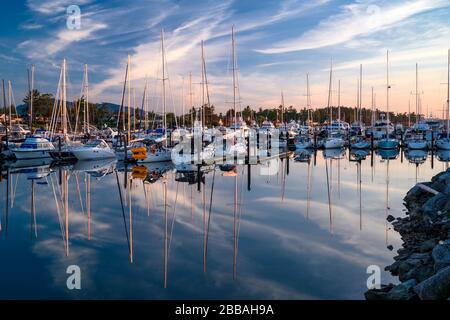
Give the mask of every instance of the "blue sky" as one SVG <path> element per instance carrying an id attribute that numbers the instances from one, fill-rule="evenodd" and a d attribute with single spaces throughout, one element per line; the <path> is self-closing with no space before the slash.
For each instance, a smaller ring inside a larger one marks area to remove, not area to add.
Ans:
<path id="1" fill-rule="evenodd" d="M 310 73 L 313 107 L 321 107 L 326 104 L 329 66 L 332 58 L 335 69 L 333 103 L 337 102 L 337 81 L 341 80 L 343 104 L 354 106 L 356 102 L 357 82 L 360 62 L 364 66 L 363 105 L 370 106 L 372 85 L 376 94 L 376 103 L 379 108 L 386 107 L 385 78 L 385 57 L 387 48 L 391 53 L 392 110 L 406 112 L 415 86 L 415 62 L 419 63 L 419 81 L 422 94 L 422 112 L 440 115 L 446 99 L 446 81 L 447 51 L 450 47 L 450 0 L 412 0 L 408 1 L 360 0 L 263 0 L 218 1 L 172 0 L 157 1 L 147 0 L 122 1 L 114 0 L 28 0 L 3 2 L 3 18 L 0 23 L 0 77 L 12 81 L 17 101 L 21 100 L 26 89 L 26 70 L 32 64 L 36 64 L 36 86 L 40 91 L 55 92 L 59 75 L 59 66 L 63 58 L 67 58 L 69 66 L 69 96 L 75 98 L 80 94 L 83 64 L 88 63 L 90 70 L 91 100 L 119 102 L 127 54 L 132 55 L 132 76 L 138 102 L 140 101 L 146 76 L 151 86 L 151 107 L 159 111 L 161 103 L 160 29 L 164 28 L 170 81 L 169 106 L 179 111 L 183 100 L 188 104 L 188 73 L 193 72 L 194 101 L 197 105 L 200 100 L 200 41 L 204 39 L 206 59 L 212 102 L 220 110 L 230 107 L 231 91 L 230 52 L 230 33 L 232 24 L 236 29 L 241 104 L 263 107 L 279 104 L 283 90 L 287 106 L 304 107 L 306 102 L 306 73 Z M 80 30 L 69 30 L 66 25 L 66 8 L 74 3 L 80 6 L 82 14 Z"/>

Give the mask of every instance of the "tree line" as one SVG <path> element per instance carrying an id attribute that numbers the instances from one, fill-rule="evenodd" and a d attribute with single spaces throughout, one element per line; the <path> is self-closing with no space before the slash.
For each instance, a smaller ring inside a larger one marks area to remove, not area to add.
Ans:
<path id="1" fill-rule="evenodd" d="M 254 122 L 260 125 L 267 120 L 273 122 L 289 122 L 293 120 L 305 124 L 309 119 L 319 124 L 329 121 L 331 116 L 334 121 L 338 116 L 338 107 L 325 107 L 309 110 L 305 108 L 297 109 L 292 106 L 285 108 L 281 106 L 254 109 L 250 105 L 235 114 L 233 109 L 217 113 L 214 105 L 206 105 L 202 108 L 191 107 L 186 114 L 177 116 L 173 113 L 166 113 L 168 127 L 184 126 L 191 127 L 195 120 L 204 120 L 207 126 L 231 125 L 236 117 L 250 123 Z M 109 103 L 89 103 L 89 123 L 97 127 L 108 126 L 116 128 L 119 106 Z M 33 90 L 33 119 L 34 125 L 44 127 L 49 122 L 55 102 L 54 96 L 50 93 L 41 93 L 37 90 Z M 360 111 L 353 107 L 341 106 L 340 111 L 341 120 L 351 123 L 360 119 L 369 126 L 372 120 L 372 110 L 364 107 Z M 75 122 L 78 114 L 79 124 L 84 117 L 83 99 L 67 102 L 68 116 L 71 123 Z M 390 112 L 390 120 L 394 123 L 400 123 L 406 126 L 410 120 L 413 124 L 416 120 L 416 114 L 398 113 Z M 156 127 L 162 125 L 162 115 L 152 111 L 147 114 L 148 127 Z M 137 127 L 144 127 L 143 121 L 146 117 L 142 110 L 132 110 L 133 125 Z M 29 119 L 30 109 L 30 92 L 23 100 L 25 106 L 21 115 L 24 119 Z M 377 109 L 374 113 L 374 118 L 378 119 L 386 113 Z M 7 114 L 6 108 L 2 111 Z"/>

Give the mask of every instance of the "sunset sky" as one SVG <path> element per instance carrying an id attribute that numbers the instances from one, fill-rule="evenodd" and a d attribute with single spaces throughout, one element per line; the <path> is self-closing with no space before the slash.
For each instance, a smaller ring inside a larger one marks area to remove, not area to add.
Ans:
<path id="1" fill-rule="evenodd" d="M 356 102 L 359 65 L 363 63 L 363 106 L 370 106 L 371 86 L 376 93 L 376 105 L 383 110 L 386 106 L 386 50 L 390 49 L 391 91 L 391 110 L 407 113 L 409 100 L 414 111 L 415 98 L 411 93 L 415 88 L 415 64 L 419 63 L 419 84 L 422 102 L 422 112 L 441 116 L 447 93 L 447 54 L 450 47 L 450 0 L 377 1 L 373 0 L 263 0 L 217 1 L 171 0 L 158 1 L 146 0 L 29 0 L 2 2 L 2 18 L 0 22 L 0 77 L 12 81 L 17 102 L 21 101 L 27 87 L 26 71 L 32 63 L 36 65 L 36 88 L 44 92 L 56 92 L 61 60 L 67 57 L 70 83 L 68 96 L 74 98 L 80 96 L 83 64 L 88 63 L 90 71 L 91 101 L 120 102 L 127 55 L 132 55 L 133 85 L 136 89 L 137 102 L 141 100 L 145 77 L 148 76 L 151 87 L 151 108 L 161 110 L 161 80 L 160 31 L 164 27 L 170 84 L 168 100 L 170 109 L 181 110 L 182 98 L 188 105 L 188 74 L 192 71 L 195 103 L 200 103 L 200 41 L 204 40 L 208 76 L 212 102 L 220 112 L 231 106 L 231 26 L 235 26 L 236 32 L 241 106 L 251 105 L 256 108 L 273 106 L 280 103 L 282 90 L 287 104 L 302 109 L 306 103 L 306 72 L 310 75 L 313 108 L 326 106 L 330 61 L 334 66 L 333 104 L 337 103 L 337 81 L 341 80 L 343 105 L 354 106 Z M 81 29 L 68 30 L 66 8 L 75 3 L 81 8 Z"/>

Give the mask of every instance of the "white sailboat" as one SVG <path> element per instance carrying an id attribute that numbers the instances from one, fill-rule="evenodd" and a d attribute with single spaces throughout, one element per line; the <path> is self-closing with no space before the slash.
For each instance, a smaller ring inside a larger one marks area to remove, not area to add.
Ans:
<path id="1" fill-rule="evenodd" d="M 73 146 L 69 147 L 70 152 L 79 160 L 91 160 L 110 159 L 116 157 L 114 150 L 110 148 L 108 144 L 104 140 L 100 139 L 89 140 L 85 145 L 77 146 Z M 83 130 L 85 134 L 90 134 L 89 119 L 89 91 L 88 70 L 88 66 L 85 64 L 84 69 L 83 89 L 84 93 L 83 92 L 84 113 Z"/>
<path id="2" fill-rule="evenodd" d="M 328 132 L 328 136 L 325 140 L 322 146 L 326 149 L 339 149 L 344 147 L 345 143 L 344 139 L 342 139 L 341 134 L 340 132 L 334 132 L 330 129 Z M 331 105 L 332 97 L 332 83 L 333 69 L 333 65 L 331 62 L 330 73 L 329 85 L 328 100 L 328 107 L 330 114 L 330 125 L 332 122 L 332 109 Z M 337 120 L 340 121 L 340 119 Z"/>
<path id="3" fill-rule="evenodd" d="M 300 135 L 298 135 L 295 139 L 294 144 L 295 142 L 296 149 L 310 149 L 314 147 L 314 142 L 310 135 L 309 125 L 310 125 L 312 121 L 311 116 L 311 99 L 309 81 L 309 74 L 306 75 L 307 89 L 307 102 L 308 118 L 305 132 L 300 131 Z"/>
<path id="4" fill-rule="evenodd" d="M 167 103 L 166 98 L 166 82 L 168 79 L 166 72 L 166 60 L 164 40 L 164 30 L 161 30 L 161 48 L 162 70 L 162 81 L 163 123 L 163 135 L 164 139 L 161 143 L 145 145 L 146 150 L 145 157 L 136 159 L 138 163 L 149 163 L 158 162 L 171 161 L 172 156 L 172 152 L 167 143 L 167 122 L 166 107 Z M 133 149 L 130 151 L 133 152 Z"/>
<path id="5" fill-rule="evenodd" d="M 397 139 L 391 138 L 390 137 L 389 127 L 390 123 L 389 104 L 389 94 L 391 86 L 390 87 L 389 78 L 389 51 L 387 51 L 387 82 L 386 86 L 387 92 L 386 98 L 387 104 L 386 103 L 387 115 L 387 121 L 385 137 L 384 137 L 378 141 L 378 148 L 383 149 L 389 150 L 390 149 L 398 149 L 399 147 L 399 143 Z"/>
<path id="6" fill-rule="evenodd" d="M 429 129 L 428 126 L 422 123 L 419 123 L 420 114 L 421 114 L 419 101 L 418 84 L 418 65 L 416 62 L 416 93 L 415 91 L 416 99 L 416 123 L 413 129 L 414 135 L 407 142 L 408 149 L 415 150 L 422 150 L 427 149 L 428 145 L 427 141 L 425 138 L 425 132 Z"/>
<path id="7" fill-rule="evenodd" d="M 352 131 L 358 133 L 352 139 L 350 146 L 351 149 L 356 149 L 360 150 L 369 149 L 371 146 L 371 142 L 365 138 L 364 131 L 364 125 L 362 119 L 362 65 L 360 65 L 360 78 L 358 82 L 359 87 L 358 88 L 358 97 L 357 101 L 358 107 L 358 114 L 359 120 L 352 124 Z M 373 104 L 373 92 L 372 94 L 372 106 Z"/>
<path id="8" fill-rule="evenodd" d="M 436 147 L 441 150 L 450 150 L 450 121 L 449 117 L 450 109 L 450 49 L 448 52 L 448 71 L 447 92 L 447 111 L 446 116 L 447 120 L 446 129 L 446 136 L 445 136 L 441 138 L 436 141 Z"/>
<path id="9" fill-rule="evenodd" d="M 50 152 L 55 149 L 54 145 L 46 139 L 40 136 L 36 135 L 28 138 L 18 147 L 11 148 L 11 150 L 14 155 L 18 160 L 29 159 L 33 159 L 50 158 Z M 34 65 L 32 71 L 32 75 L 30 91 L 30 101 L 32 104 L 32 97 L 34 89 Z M 10 119 L 11 117 L 12 93 L 11 84 L 9 81 L 9 97 Z M 62 66 L 62 71 L 65 72 L 66 64 L 66 60 L 64 60 Z M 65 82 L 65 76 L 64 79 Z"/>

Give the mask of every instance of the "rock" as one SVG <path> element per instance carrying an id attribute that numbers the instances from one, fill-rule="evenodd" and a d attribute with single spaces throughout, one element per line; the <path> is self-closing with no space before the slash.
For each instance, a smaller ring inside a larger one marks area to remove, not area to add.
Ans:
<path id="1" fill-rule="evenodd" d="M 400 284 L 395 287 L 387 293 L 387 298 L 390 300 L 411 300 L 418 297 L 414 290 L 414 286 L 418 285 L 415 279 L 411 279 Z"/>
<path id="2" fill-rule="evenodd" d="M 435 246 L 432 252 L 432 256 L 434 261 L 434 265 L 435 271 L 437 271 L 448 266 L 450 266 L 450 240 L 447 240 Z"/>
<path id="3" fill-rule="evenodd" d="M 432 239 L 425 241 L 420 245 L 419 250 L 419 251 L 423 253 L 426 252 L 432 251 L 434 247 L 435 247 L 438 242 L 437 239 Z"/>
<path id="4" fill-rule="evenodd" d="M 395 287 L 392 283 L 388 285 L 382 285 L 380 289 L 373 289 L 369 290 L 364 293 L 366 300 L 388 300 L 388 293 Z"/>
<path id="5" fill-rule="evenodd" d="M 420 299 L 425 300 L 431 300 L 448 299 L 450 292 L 450 266 L 440 270 L 440 271 L 433 276 L 421 282 L 413 288 L 415 292 L 416 292 Z"/>
<path id="6" fill-rule="evenodd" d="M 395 221 L 395 217 L 391 216 L 393 215 L 388 215 L 386 220 L 389 222 L 391 222 Z"/>
<path id="7" fill-rule="evenodd" d="M 386 247 L 388 248 L 387 249 L 391 251 L 395 248 L 391 245 L 390 245 Z"/>
<path id="8" fill-rule="evenodd" d="M 427 200 L 422 207 L 423 213 L 426 217 L 428 217 L 432 220 L 434 220 L 438 218 L 438 211 L 443 208 L 445 207 L 447 200 L 447 195 L 440 193 Z"/>

